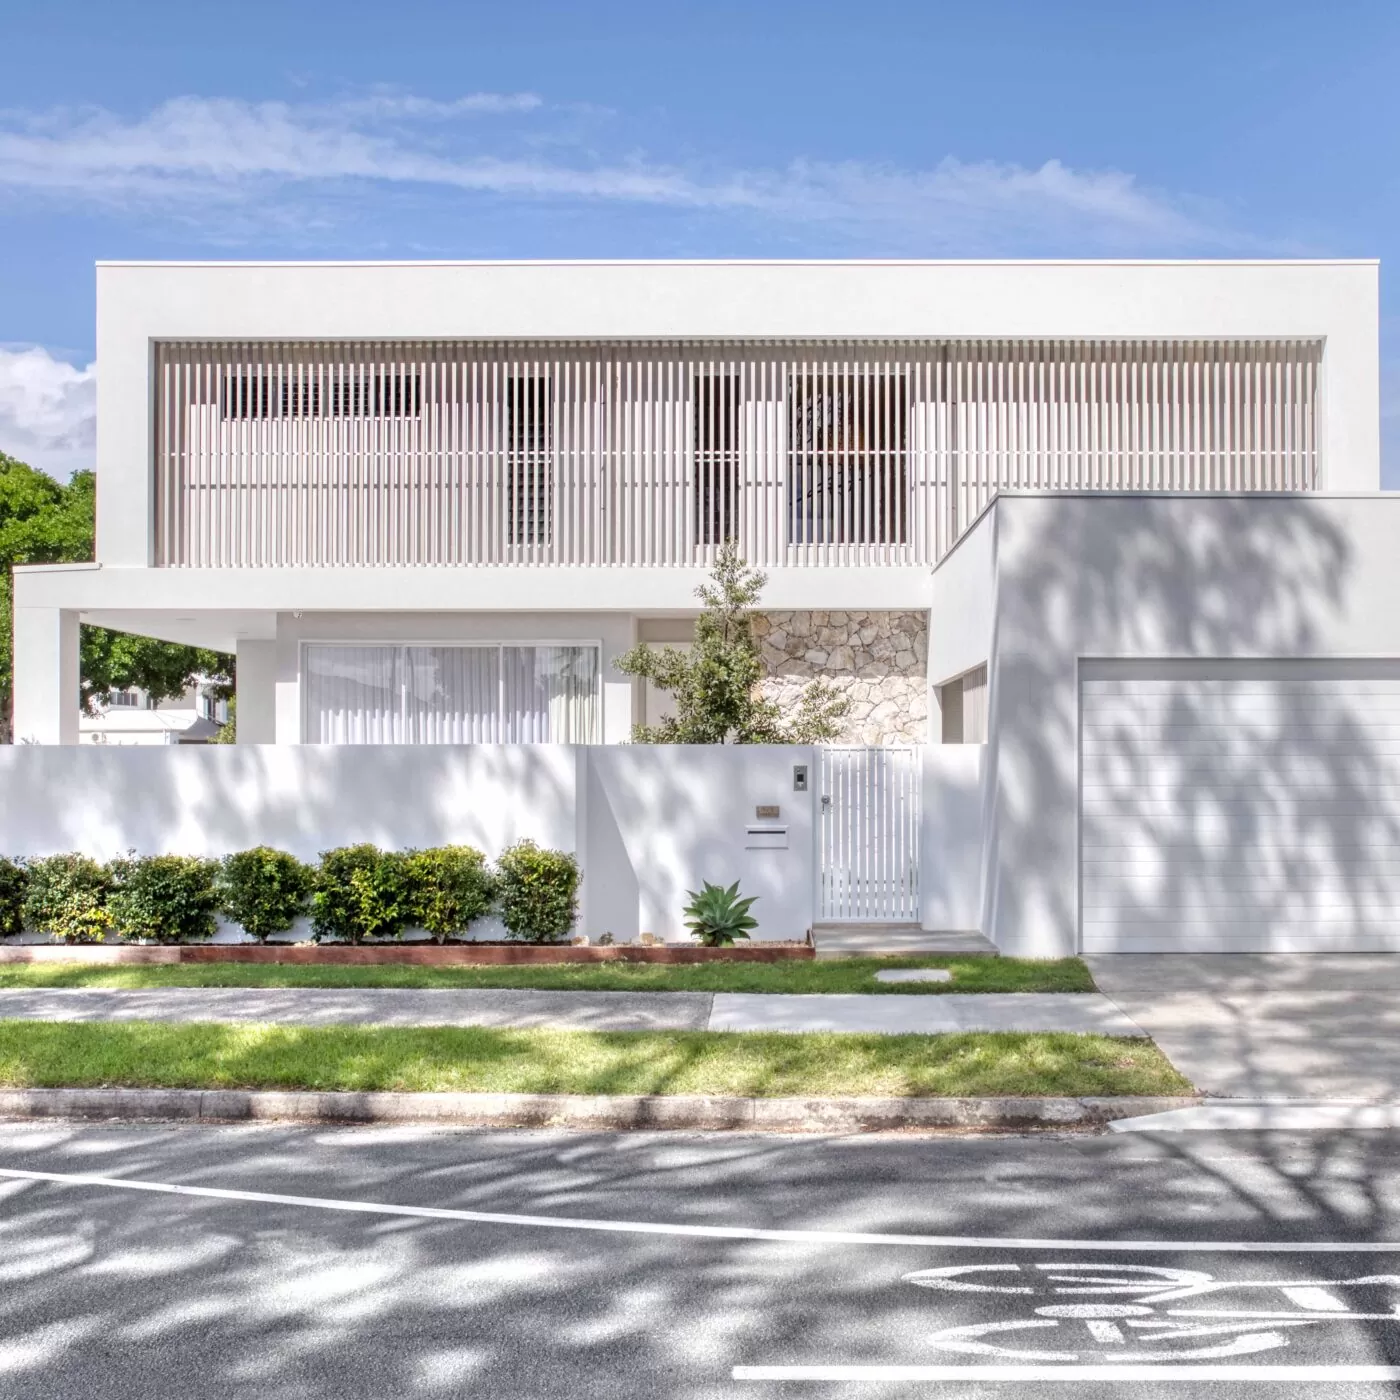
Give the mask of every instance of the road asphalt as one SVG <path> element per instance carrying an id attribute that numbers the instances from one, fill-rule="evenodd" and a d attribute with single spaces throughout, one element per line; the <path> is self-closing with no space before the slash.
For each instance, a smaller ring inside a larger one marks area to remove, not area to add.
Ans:
<path id="1" fill-rule="evenodd" d="M 1192 1397 L 1376 1397 L 1396 1394 L 1400 1353 L 1400 1135 L 1385 1133 L 843 1138 L 264 1128 L 113 1128 L 51 1124 L 0 1126 L 0 1396 L 39 1400 L 147 1400 L 147 1396 L 323 1400 L 489 1396 L 497 1400 L 756 1397 Z"/>
<path id="2" fill-rule="evenodd" d="M 142 990 L 77 989 L 0 990 L 0 1018 L 102 1021 L 149 1020 L 168 1022 L 263 1022 L 308 1025 L 473 1026 L 624 1030 L 827 1031 L 930 1034 L 954 1031 L 1092 1031 L 1121 1036 L 1142 1036 L 1142 1030 L 1106 998 L 1096 994 L 790 995 L 504 990 L 165 988 Z"/>

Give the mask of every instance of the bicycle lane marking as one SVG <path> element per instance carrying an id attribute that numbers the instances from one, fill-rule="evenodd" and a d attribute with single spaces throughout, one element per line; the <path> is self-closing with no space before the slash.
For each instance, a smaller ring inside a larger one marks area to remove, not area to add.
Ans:
<path id="1" fill-rule="evenodd" d="M 1011 1317 L 949 1325 L 938 1316 L 917 1344 L 937 1353 L 985 1358 L 980 1364 L 831 1364 L 735 1366 L 730 1373 L 735 1381 L 924 1381 L 1115 1382 L 1151 1379 L 1379 1383 L 1400 1380 L 1400 1366 L 1346 1365 L 1341 1358 L 1323 1365 L 1258 1362 L 1263 1354 L 1287 1350 L 1296 1336 L 1335 1341 L 1337 1324 L 1400 1326 L 1400 1275 L 1362 1272 L 1338 1277 L 1221 1277 L 1203 1270 L 1153 1265 L 1053 1260 L 1044 1262 L 955 1265 L 905 1274 L 902 1283 L 973 1302 L 1010 1304 Z"/>

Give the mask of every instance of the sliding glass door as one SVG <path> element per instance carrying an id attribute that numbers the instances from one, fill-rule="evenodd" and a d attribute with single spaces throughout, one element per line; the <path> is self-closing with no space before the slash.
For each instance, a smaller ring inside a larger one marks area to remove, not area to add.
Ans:
<path id="1" fill-rule="evenodd" d="M 428 646 L 309 644 L 304 649 L 304 742 L 315 744 L 595 743 L 600 741 L 601 721 L 599 648 L 586 645 L 545 645 L 449 644 Z"/>

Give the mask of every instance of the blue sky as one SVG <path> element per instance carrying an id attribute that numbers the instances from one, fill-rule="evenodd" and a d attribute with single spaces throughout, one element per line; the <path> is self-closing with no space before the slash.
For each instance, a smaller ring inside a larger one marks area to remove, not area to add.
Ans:
<path id="1" fill-rule="evenodd" d="M 1400 227 L 1395 150 L 1400 108 L 1400 6 L 1392 0 L 1062 3 L 774 0 L 762 4 L 424 3 L 414 0 L 100 4 L 0 0 L 6 86 L 0 100 L 0 447 L 61 473 L 91 460 L 94 260 L 120 257 L 1345 256 L 1389 258 Z M 1400 487 L 1400 312 L 1382 267 L 1385 485 Z"/>

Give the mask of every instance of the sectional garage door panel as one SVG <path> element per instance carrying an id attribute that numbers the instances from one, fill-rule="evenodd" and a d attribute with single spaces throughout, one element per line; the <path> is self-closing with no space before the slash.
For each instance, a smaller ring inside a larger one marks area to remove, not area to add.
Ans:
<path id="1" fill-rule="evenodd" d="M 1081 688 L 1081 942 L 1085 952 L 1400 950 L 1400 661 L 1365 662 L 1103 662 L 1084 665 Z"/>

